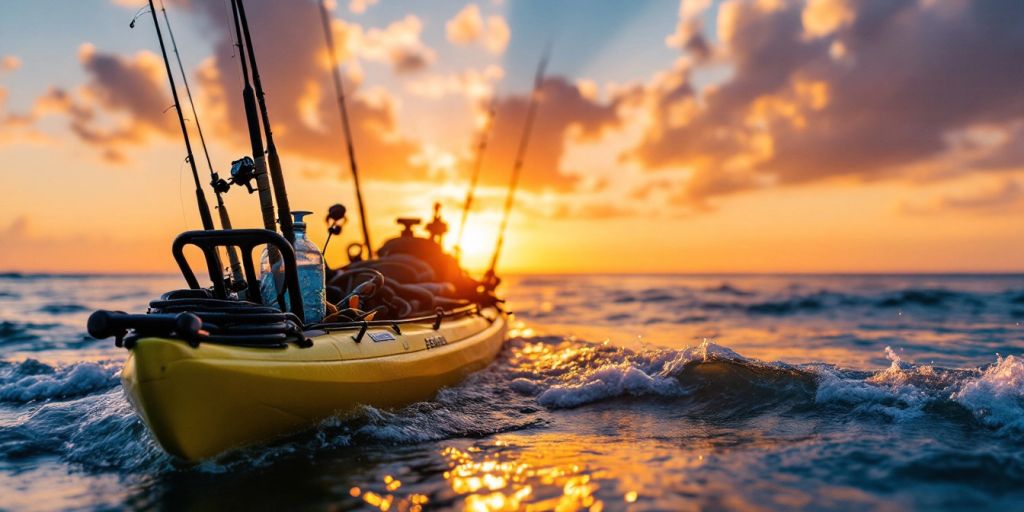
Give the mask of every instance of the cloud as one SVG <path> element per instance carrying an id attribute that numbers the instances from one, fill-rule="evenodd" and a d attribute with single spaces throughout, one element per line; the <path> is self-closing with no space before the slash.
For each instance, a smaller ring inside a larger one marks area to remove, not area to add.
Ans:
<path id="1" fill-rule="evenodd" d="M 98 51 L 92 44 L 82 44 L 79 49 L 79 60 L 90 79 L 73 94 L 53 87 L 38 99 L 35 107 L 40 114 L 62 112 L 68 115 L 72 132 L 85 143 L 99 148 L 104 159 L 113 163 L 125 162 L 124 147 L 142 144 L 155 137 L 171 138 L 180 136 L 173 110 L 173 102 L 167 91 L 165 70 L 161 58 L 150 52 L 143 51 L 129 57 Z"/>
<path id="2" fill-rule="evenodd" d="M 410 93 L 421 97 L 435 99 L 451 95 L 463 96 L 474 101 L 479 101 L 491 96 L 494 91 L 494 84 L 503 78 L 504 72 L 500 66 L 494 65 L 489 65 L 482 70 L 470 69 L 457 73 L 446 75 L 432 75 L 408 82 L 405 89 Z"/>
<path id="3" fill-rule="evenodd" d="M 246 2 L 249 23 L 256 37 L 254 43 L 276 141 L 285 167 L 301 165 L 296 159 L 337 167 L 340 176 L 348 177 L 344 140 L 317 8 L 314 4 L 299 6 L 281 2 Z M 368 89 L 346 77 L 345 84 L 358 162 L 368 180 L 423 180 L 427 175 L 426 169 L 411 163 L 412 156 L 419 150 L 419 143 L 405 138 L 398 131 L 395 117 L 400 102 L 384 89 Z M 332 19 L 332 28 L 339 51 L 339 58 L 349 69 L 359 60 L 386 63 L 402 73 L 420 69 L 433 59 L 433 53 L 418 40 L 423 26 L 417 17 L 408 16 L 381 29 L 364 30 L 360 25 Z M 213 57 L 204 63 L 198 75 L 198 83 L 208 104 L 222 106 L 221 112 L 213 111 L 212 120 L 219 136 L 227 138 L 240 148 L 248 148 L 239 78 L 240 68 L 227 32 L 221 30 L 210 32 L 215 37 Z M 226 24 L 224 8 L 215 2 L 194 5 L 209 24 Z M 277 23 L 286 18 L 289 23 Z"/>
<path id="4" fill-rule="evenodd" d="M 365 12 L 370 6 L 377 4 L 379 0 L 351 0 L 349 3 L 349 10 L 353 13 L 357 14 L 361 14 Z"/>
<path id="5" fill-rule="evenodd" d="M 510 30 L 504 18 L 496 15 L 487 17 L 486 23 L 477 4 L 471 3 L 467 5 L 446 23 L 446 34 L 448 41 L 456 45 L 465 46 L 479 41 L 491 52 L 495 54 L 501 54 L 507 47 L 510 37 Z"/>
<path id="6" fill-rule="evenodd" d="M 484 44 L 487 49 L 495 54 L 501 54 L 506 48 L 510 39 L 510 29 L 504 18 L 500 16 L 489 16 L 487 22 L 487 31 L 484 38 Z"/>
<path id="7" fill-rule="evenodd" d="M 679 13 L 680 20 L 674 33 L 667 37 L 665 41 L 667 46 L 681 48 L 700 60 L 704 60 L 709 57 L 712 49 L 702 32 L 703 28 L 701 17 L 711 6 L 711 0 L 682 0 L 680 4 Z"/>
<path id="8" fill-rule="evenodd" d="M 21 66 L 22 62 L 20 58 L 14 55 L 4 55 L 0 60 L 0 73 L 8 72 L 18 70 Z"/>
<path id="9" fill-rule="evenodd" d="M 39 143 L 50 142 L 49 138 L 35 127 L 35 122 L 38 117 L 34 111 L 24 112 L 14 112 L 9 110 L 8 101 L 10 94 L 9 88 L 0 86 L 0 147 L 18 142 Z M 17 71 L 21 65 L 21 61 L 17 56 L 7 55 L 0 59 L 0 75 Z"/>
<path id="10" fill-rule="evenodd" d="M 520 184 L 522 189 L 567 192 L 573 189 L 584 169 L 562 169 L 562 157 L 569 141 L 595 141 L 607 131 L 619 126 L 618 103 L 601 103 L 584 95 L 579 86 L 559 77 L 548 77 L 542 85 L 536 120 L 525 158 Z M 528 96 L 514 95 L 502 98 L 497 104 L 495 120 L 484 162 L 485 167 L 481 181 L 505 187 L 521 136 L 529 100 Z"/>
<path id="11" fill-rule="evenodd" d="M 322 168 L 343 168 L 347 157 L 316 3 L 299 6 L 269 1 L 249 1 L 246 6 L 277 144 L 287 167 L 290 158 L 309 175 L 323 174 Z M 79 59 L 88 77 L 87 83 L 75 89 L 52 88 L 35 102 L 38 115 L 65 114 L 76 137 L 99 150 L 103 158 L 114 163 L 127 161 L 126 147 L 141 146 L 158 137 L 180 138 L 166 82 L 162 60 L 150 51 L 128 56 L 103 52 L 86 43 L 79 50 Z M 346 93 L 359 162 L 369 179 L 397 180 L 425 178 L 426 168 L 410 164 L 420 145 L 399 135 L 395 117 L 400 102 L 383 89 L 368 90 L 360 87 L 362 61 L 389 65 L 396 73 L 407 74 L 425 69 L 437 56 L 421 41 L 422 20 L 408 15 L 382 28 L 367 28 L 332 18 L 331 25 L 339 51 L 339 59 L 347 65 Z M 204 24 L 218 29 L 204 32 L 213 39 L 213 56 L 199 64 L 192 84 L 205 130 L 216 140 L 242 152 L 249 147 L 240 85 L 238 55 L 227 29 L 232 23 L 224 6 L 216 2 L 189 2 L 180 4 Z"/>
<path id="12" fill-rule="evenodd" d="M 159 57 L 149 52 L 140 52 L 132 56 L 125 56 L 99 51 L 89 43 L 79 46 L 78 58 L 88 77 L 87 82 L 73 91 L 52 87 L 37 97 L 29 111 L 22 114 L 0 114 L 0 123 L 5 128 L 17 127 L 30 141 L 47 141 L 47 137 L 35 129 L 35 125 L 42 117 L 53 114 L 66 116 L 72 133 L 82 142 L 99 149 L 103 158 L 112 164 L 126 161 L 125 147 L 142 144 L 154 138 L 180 137 L 174 113 L 167 111 L 173 104 L 166 88 L 163 64 Z"/>
<path id="13" fill-rule="evenodd" d="M 450 20 L 446 24 L 446 35 L 448 40 L 454 44 L 461 45 L 467 45 L 473 43 L 480 37 L 483 32 L 483 19 L 479 7 L 473 3 L 467 5 L 461 10 Z"/>
<path id="14" fill-rule="evenodd" d="M 1024 51 L 1024 4 L 1013 0 L 962 3 L 816 0 L 807 3 L 790 0 L 768 2 L 731 0 L 722 4 L 717 13 L 719 44 L 702 55 L 731 70 L 725 79 L 703 88 L 694 84 L 693 76 L 703 63 L 699 51 L 689 50 L 672 69 L 645 86 L 642 102 L 650 123 L 641 142 L 626 155 L 651 169 L 690 169 L 691 175 L 680 200 L 699 205 L 714 197 L 758 188 L 805 183 L 840 176 L 861 180 L 885 179 L 903 175 L 910 169 L 949 154 L 949 134 L 979 125 L 1004 127 L 1024 119 L 1024 68 L 1018 63 Z M 696 36 L 695 25 L 684 19 L 682 30 L 669 40 L 682 46 Z"/>
<path id="15" fill-rule="evenodd" d="M 941 195 L 923 203 L 904 202 L 900 204 L 900 211 L 916 215 L 925 215 L 942 214 L 952 212 L 965 212 L 999 214 L 1005 214 L 1008 209 L 1020 206 L 1024 197 L 1024 187 L 1018 178 L 1008 177 L 996 183 L 987 184 L 981 187 L 969 188 Z"/>
<path id="16" fill-rule="evenodd" d="M 579 204 L 575 201 L 562 205 L 550 216 L 555 219 L 576 220 L 588 221 L 601 220 L 601 221 L 633 217 L 637 216 L 639 213 L 636 209 L 616 203 L 598 202 L 592 202 Z"/>
<path id="17" fill-rule="evenodd" d="M 436 52 L 424 44 L 421 39 L 423 23 L 416 15 L 408 15 L 401 19 L 392 23 L 383 29 L 371 28 L 362 34 L 358 31 L 355 35 L 358 56 L 372 61 L 389 62 L 396 72 L 409 73 L 423 70 L 436 59 Z"/>

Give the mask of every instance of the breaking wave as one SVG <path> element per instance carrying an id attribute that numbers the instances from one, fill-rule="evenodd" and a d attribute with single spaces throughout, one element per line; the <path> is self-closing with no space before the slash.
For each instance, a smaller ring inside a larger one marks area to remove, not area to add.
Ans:
<path id="1" fill-rule="evenodd" d="M 63 367 L 53 367 L 33 359 L 29 359 L 19 363 L 10 363 L 0 362 L 0 402 L 26 403 L 34 401 L 72 398 L 111 388 L 118 384 L 118 370 L 115 364 L 108 362 L 104 363 L 82 362 Z"/>
<path id="2" fill-rule="evenodd" d="M 861 421 L 868 424 L 938 420 L 959 422 L 1000 435 L 1024 433 L 1024 360 L 1009 355 L 984 369 L 966 370 L 945 369 L 903 362 L 893 349 L 886 349 L 892 365 L 877 372 L 845 370 L 826 364 L 793 365 L 781 362 L 763 362 L 747 358 L 730 349 L 711 342 L 681 350 L 651 348 L 637 351 L 611 345 L 548 337 L 513 340 L 499 361 L 453 388 L 443 390 L 436 399 L 392 411 L 366 407 L 353 417 L 329 419 L 308 433 L 282 441 L 273 448 L 247 449 L 203 466 L 208 470 L 223 471 L 238 464 L 261 464 L 287 454 L 370 444 L 408 444 L 462 437 L 478 437 L 548 424 L 558 411 L 617 401 L 675 407 L 679 412 L 713 421 L 727 421 L 765 414 L 799 414 L 825 416 L 833 422 Z"/>

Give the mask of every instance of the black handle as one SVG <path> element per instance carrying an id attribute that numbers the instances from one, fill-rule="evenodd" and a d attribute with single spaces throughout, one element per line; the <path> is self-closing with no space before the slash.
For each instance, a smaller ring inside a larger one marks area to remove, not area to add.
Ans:
<path id="1" fill-rule="evenodd" d="M 153 332 L 175 332 L 179 337 L 190 339 L 200 336 L 202 331 L 203 323 L 199 317 L 191 313 L 163 314 L 129 314 L 117 311 L 98 310 L 91 314 L 86 325 L 89 335 L 98 339 L 123 336 L 130 329 Z"/>
<path id="2" fill-rule="evenodd" d="M 242 256 L 248 291 L 248 301 L 262 303 L 258 279 L 252 258 L 252 252 L 255 247 L 262 245 L 269 245 L 276 248 L 283 261 L 285 270 L 285 288 L 288 292 L 292 312 L 304 322 L 302 298 L 299 286 L 295 253 L 291 245 L 285 238 L 273 231 L 262 229 L 233 229 L 221 230 L 186 231 L 176 238 L 172 246 L 172 253 L 189 287 L 193 289 L 200 289 L 199 284 L 184 255 L 184 247 L 189 244 L 200 248 L 206 256 L 209 274 L 213 284 L 215 298 L 227 299 L 223 269 L 211 262 L 211 255 L 216 255 L 219 247 L 239 247 Z M 285 310 L 283 302 L 280 307 Z"/>

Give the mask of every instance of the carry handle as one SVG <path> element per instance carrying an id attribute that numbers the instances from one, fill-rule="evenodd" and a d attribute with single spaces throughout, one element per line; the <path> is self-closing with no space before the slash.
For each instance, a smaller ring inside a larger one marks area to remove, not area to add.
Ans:
<path id="1" fill-rule="evenodd" d="M 201 230 L 184 232 L 177 236 L 172 246 L 172 253 L 189 287 L 193 289 L 200 289 L 199 283 L 184 254 L 184 247 L 188 245 L 196 246 L 204 252 L 213 288 L 215 298 L 228 299 L 223 270 L 215 264 L 218 247 L 236 247 L 240 249 L 247 286 L 248 301 L 262 303 L 259 281 L 252 258 L 252 252 L 258 245 L 272 245 L 279 253 L 283 260 L 285 272 L 285 290 L 293 292 L 288 294 L 292 312 L 304 322 L 303 307 L 298 278 L 296 260 L 294 250 L 284 237 L 273 231 L 262 229 L 233 229 L 229 230 Z M 282 292 L 279 296 L 279 306 L 282 311 L 286 310 Z"/>

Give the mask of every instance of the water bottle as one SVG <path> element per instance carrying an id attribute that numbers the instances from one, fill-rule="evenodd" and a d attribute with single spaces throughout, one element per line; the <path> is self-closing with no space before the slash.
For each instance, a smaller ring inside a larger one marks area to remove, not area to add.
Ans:
<path id="1" fill-rule="evenodd" d="M 292 211 L 294 218 L 293 224 L 295 239 L 293 245 L 296 258 L 298 278 L 303 305 L 304 323 L 309 324 L 320 322 L 325 316 L 325 268 L 324 259 L 319 249 L 306 237 L 306 225 L 302 218 L 313 212 L 305 211 Z M 276 249 L 269 246 L 262 252 L 260 288 L 264 304 L 278 306 L 278 296 L 285 283 L 283 263 Z M 287 292 L 285 298 L 286 308 L 290 308 Z"/>

